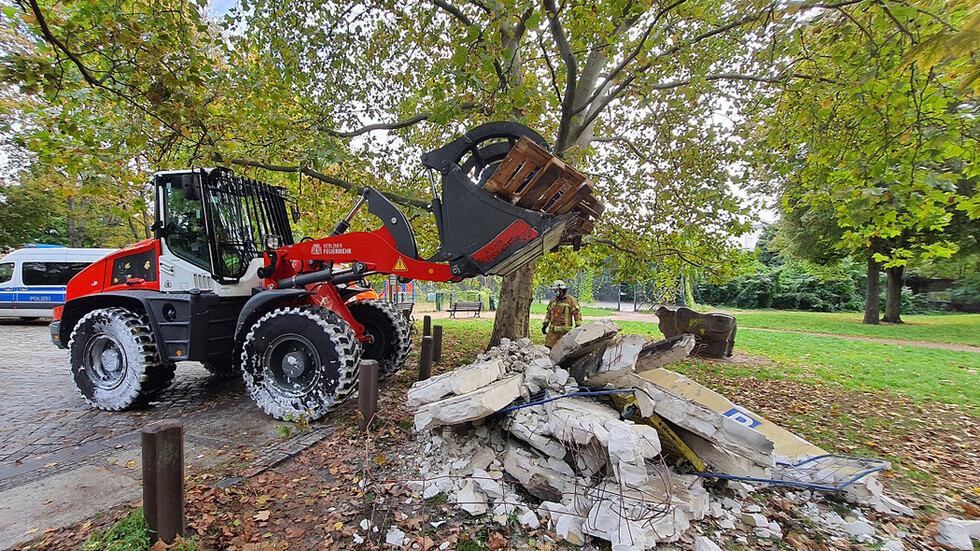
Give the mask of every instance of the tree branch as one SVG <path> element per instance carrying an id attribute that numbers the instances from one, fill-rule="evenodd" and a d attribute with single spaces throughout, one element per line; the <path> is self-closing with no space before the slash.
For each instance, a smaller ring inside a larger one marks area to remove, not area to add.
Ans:
<path id="1" fill-rule="evenodd" d="M 465 25 L 470 26 L 474 24 L 471 19 L 457 7 L 450 4 L 445 0 L 432 0 L 433 4 L 454 16 Z"/>
<path id="2" fill-rule="evenodd" d="M 42 12 L 36 0 L 28 0 L 30 10 L 34 15 L 45 40 L 66 56 L 79 71 L 83 78 L 90 86 L 103 89 L 115 95 L 141 112 L 159 122 L 176 133 L 181 133 L 175 126 L 161 117 L 140 104 L 130 96 L 105 84 L 105 80 L 111 78 L 111 71 L 101 79 L 96 78 L 80 58 L 52 33 Z M 23 8 L 23 0 L 17 0 Z"/>
<path id="3" fill-rule="evenodd" d="M 550 28 L 563 61 L 566 67 L 566 79 L 565 92 L 562 102 L 559 130 L 555 145 L 555 150 L 560 157 L 566 147 L 574 108 L 574 99 L 577 77 L 577 64 L 559 19 L 559 11 L 555 4 L 554 0 L 544 0 L 545 7 L 548 12 L 550 21 Z"/>
<path id="4" fill-rule="evenodd" d="M 394 130 L 409 127 L 424 121 L 432 117 L 432 113 L 420 113 L 406 119 L 392 123 L 379 123 L 367 125 L 351 131 L 342 131 L 330 129 L 318 129 L 328 135 L 340 138 L 350 138 L 374 131 L 381 130 Z M 458 108 L 466 110 L 475 108 L 480 105 L 475 102 L 470 101 L 460 103 Z"/>
<path id="5" fill-rule="evenodd" d="M 348 191 L 356 191 L 361 188 L 345 180 L 326 175 L 306 166 L 289 166 L 273 165 L 250 160 L 240 159 L 232 159 L 231 164 L 247 167 L 253 167 L 276 172 L 291 173 L 298 173 L 306 175 L 326 183 L 339 187 Z M 393 202 L 407 206 L 425 209 L 429 209 L 429 202 L 409 198 L 392 193 L 379 190 L 382 194 Z"/>

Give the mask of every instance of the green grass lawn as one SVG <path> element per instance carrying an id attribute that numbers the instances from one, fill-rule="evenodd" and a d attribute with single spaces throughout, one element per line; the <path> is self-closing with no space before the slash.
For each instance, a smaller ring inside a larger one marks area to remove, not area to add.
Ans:
<path id="1" fill-rule="evenodd" d="M 764 370 L 732 364 L 717 363 L 714 368 L 721 374 L 732 376 L 747 375 L 772 379 L 795 379 L 803 382 L 836 384 L 847 390 L 866 391 L 886 390 L 916 400 L 929 399 L 944 403 L 962 405 L 975 415 L 980 414 L 980 353 L 947 350 L 859 341 L 828 336 L 757 331 L 741 327 L 741 318 L 736 340 L 736 349 L 772 360 L 775 364 L 772 369 Z M 445 331 L 459 335 L 466 346 L 454 352 L 455 361 L 465 361 L 483 350 L 492 329 L 492 319 L 459 320 L 439 320 Z M 617 321 L 627 333 L 643 334 L 662 339 L 656 324 L 631 321 Z M 544 342 L 539 328 L 532 319 L 531 336 L 536 343 Z M 938 316 L 930 319 L 955 319 L 969 316 Z M 444 355 L 442 363 L 451 366 Z"/>
<path id="2" fill-rule="evenodd" d="M 899 339 L 980 346 L 980 314 L 916 315 L 902 315 L 904 323 L 900 325 L 884 324 L 876 326 L 861 324 L 863 314 L 858 312 L 832 313 L 785 311 L 734 311 L 740 329 L 744 327 L 764 328 L 843 335 Z"/>

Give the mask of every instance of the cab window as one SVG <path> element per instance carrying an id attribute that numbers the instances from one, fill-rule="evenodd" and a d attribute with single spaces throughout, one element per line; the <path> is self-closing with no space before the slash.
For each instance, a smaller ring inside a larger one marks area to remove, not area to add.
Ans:
<path id="1" fill-rule="evenodd" d="M 185 197 L 180 187 L 167 182 L 165 193 L 165 213 L 166 217 L 165 232 L 167 245 L 175 255 L 199 267 L 210 271 L 211 267 L 209 248 L 203 215 L 202 202 L 198 199 L 189 199 Z"/>
<path id="2" fill-rule="evenodd" d="M 14 264 L 11 262 L 4 263 L 0 263 L 0 284 L 5 283 L 11 281 L 14 269 Z"/>

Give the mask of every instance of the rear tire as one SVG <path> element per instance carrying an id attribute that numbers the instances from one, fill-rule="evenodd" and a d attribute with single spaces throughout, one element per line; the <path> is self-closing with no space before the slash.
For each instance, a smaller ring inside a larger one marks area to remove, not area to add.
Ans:
<path id="1" fill-rule="evenodd" d="M 363 343 L 363 359 L 377 360 L 379 364 L 379 379 L 384 379 L 398 372 L 407 362 L 411 348 L 411 338 L 410 329 L 404 317 L 388 303 L 372 300 L 350 302 L 347 306 L 354 319 L 365 326 L 365 331 L 375 340 Z"/>
<path id="2" fill-rule="evenodd" d="M 252 327 L 244 341 L 241 362 L 244 380 L 250 395 L 266 413 L 278 419 L 318 419 L 342 404 L 356 389 L 361 347 L 349 325 L 337 314 L 324 308 L 315 306 L 282 307 L 264 314 Z"/>
<path id="3" fill-rule="evenodd" d="M 164 390 L 173 379 L 173 365 L 164 364 L 161 360 L 148 322 L 144 316 L 122 308 L 105 308 L 91 311 L 80 319 L 73 329 L 68 346 L 70 354 L 70 365 L 75 383 L 84 399 L 91 405 L 100 409 L 116 411 L 143 404 Z"/>

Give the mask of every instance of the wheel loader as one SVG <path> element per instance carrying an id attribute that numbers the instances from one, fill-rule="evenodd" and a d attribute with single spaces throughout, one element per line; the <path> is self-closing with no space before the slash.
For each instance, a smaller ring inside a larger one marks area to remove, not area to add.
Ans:
<path id="1" fill-rule="evenodd" d="M 56 309 L 50 328 L 53 343 L 69 350 L 71 374 L 83 398 L 97 409 L 120 410 L 152 402 L 171 384 L 178 361 L 198 361 L 216 375 L 241 375 L 251 397 L 267 413 L 279 419 L 318 419 L 344 402 L 355 389 L 360 359 L 378 360 L 381 378 L 391 376 L 406 364 L 411 344 L 408 323 L 387 302 L 363 299 L 363 278 L 375 274 L 394 274 L 402 280 L 452 282 L 479 275 L 505 275 L 562 244 L 579 244 L 605 208 L 594 198 L 589 180 L 549 152 L 545 140 L 530 128 L 514 123 L 488 123 L 421 157 L 433 191 L 430 206 L 441 244 L 430 258 L 420 257 L 410 220 L 382 193 L 368 186 L 361 190 L 355 205 L 327 237 L 293 242 L 291 199 L 286 189 L 239 176 L 224 168 L 183 170 L 155 173 L 155 237 L 124 248 L 91 265 L 69 282 L 65 306 Z M 348 232 L 353 217 L 364 207 L 381 222 L 375 231 Z"/>

